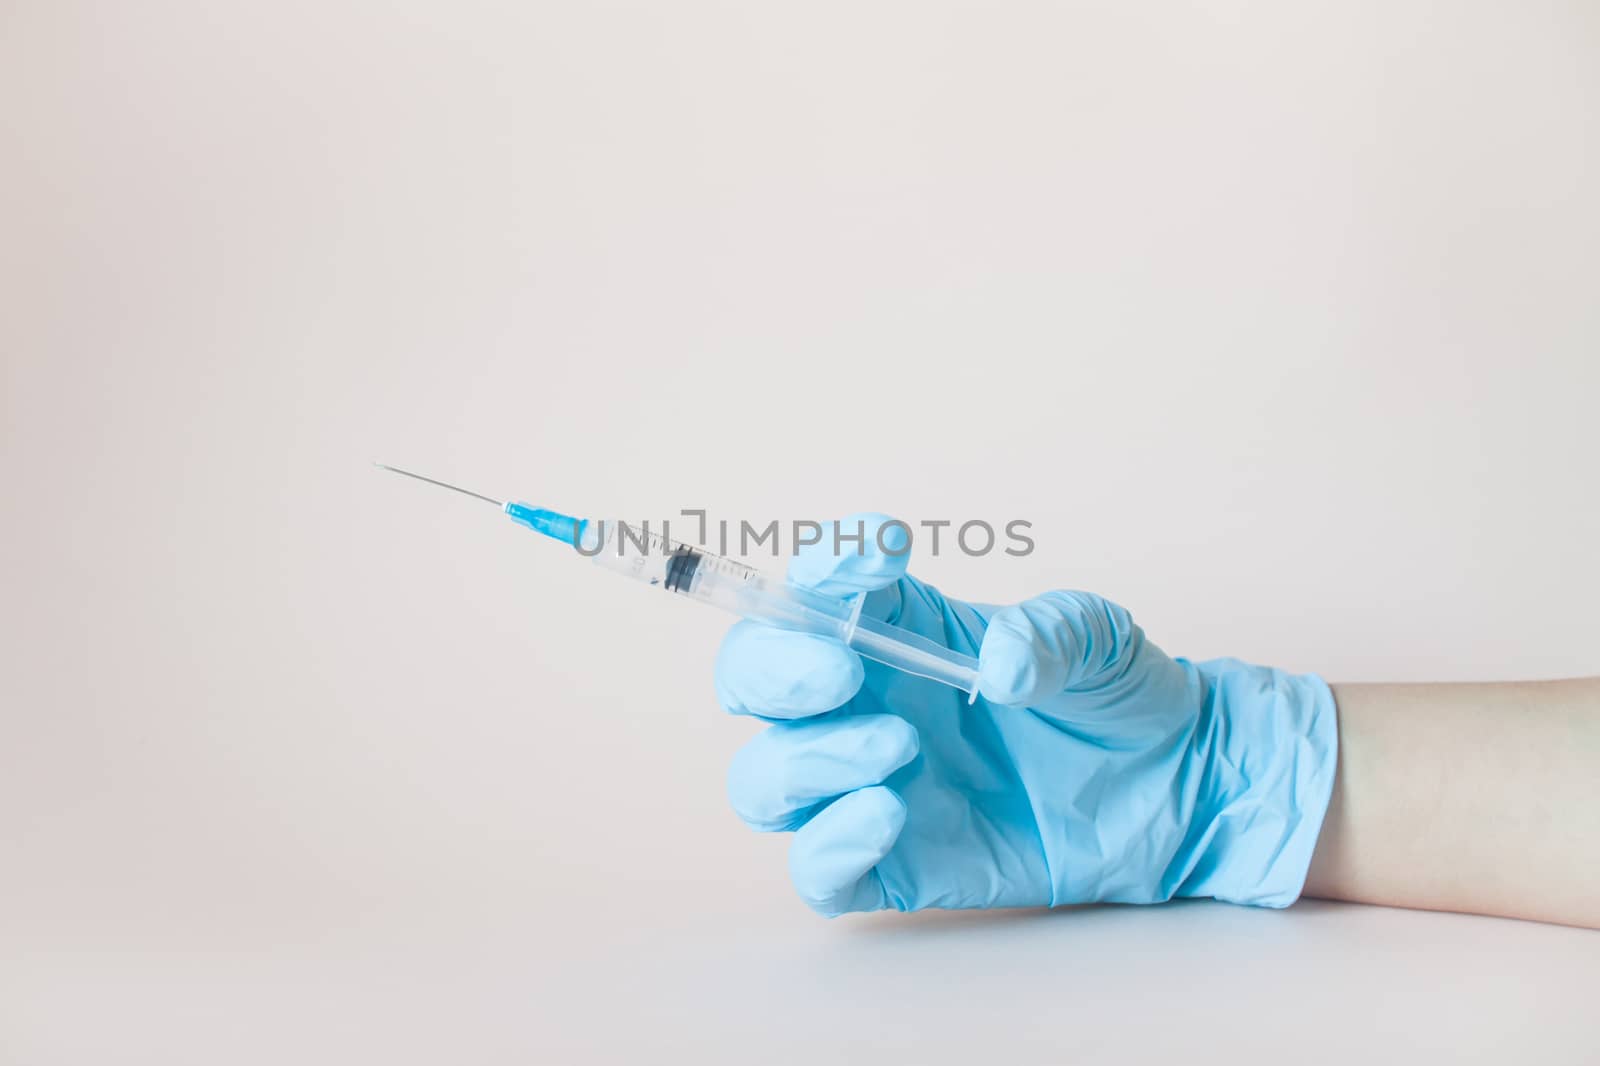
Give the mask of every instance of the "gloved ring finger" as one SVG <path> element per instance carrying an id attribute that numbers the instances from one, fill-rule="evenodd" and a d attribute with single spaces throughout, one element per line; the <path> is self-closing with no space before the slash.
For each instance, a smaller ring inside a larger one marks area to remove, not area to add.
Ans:
<path id="1" fill-rule="evenodd" d="M 774 725 L 748 742 L 734 757 L 728 776 L 729 799 L 737 814 L 751 827 L 761 831 L 788 831 L 803 825 L 818 805 L 848 792 L 878 784 L 917 756 L 919 745 L 917 731 L 907 721 L 891 714 L 856 715 Z"/>

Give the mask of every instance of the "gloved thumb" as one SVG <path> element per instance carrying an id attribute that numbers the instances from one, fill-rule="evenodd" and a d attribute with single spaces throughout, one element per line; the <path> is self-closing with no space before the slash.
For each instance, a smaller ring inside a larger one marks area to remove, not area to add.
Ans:
<path id="1" fill-rule="evenodd" d="M 1125 609 L 1091 593 L 1058 590 L 997 611 L 990 618 L 979 653 L 979 692 L 985 699 L 998 704 L 1032 706 L 1068 690 L 1089 691 L 1113 679 L 1132 659 L 1144 636 Z"/>

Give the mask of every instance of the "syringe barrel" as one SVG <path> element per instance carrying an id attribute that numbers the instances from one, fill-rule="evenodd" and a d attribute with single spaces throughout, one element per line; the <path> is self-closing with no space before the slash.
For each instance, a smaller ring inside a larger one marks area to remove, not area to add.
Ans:
<path id="1" fill-rule="evenodd" d="M 605 568 L 748 618 L 787 628 L 829 636 L 847 644 L 863 656 L 910 674 L 944 683 L 976 697 L 978 661 L 900 627 L 861 615 L 861 597 L 837 598 L 774 580 L 743 564 L 660 536 L 645 526 L 608 521 L 585 523 L 579 549 Z"/>
<path id="2" fill-rule="evenodd" d="M 863 656 L 888 665 L 904 672 L 946 684 L 968 694 L 970 703 L 976 699 L 978 683 L 978 660 L 974 657 L 961 654 L 911 631 L 863 615 L 858 621 L 853 633 L 846 643 Z"/>

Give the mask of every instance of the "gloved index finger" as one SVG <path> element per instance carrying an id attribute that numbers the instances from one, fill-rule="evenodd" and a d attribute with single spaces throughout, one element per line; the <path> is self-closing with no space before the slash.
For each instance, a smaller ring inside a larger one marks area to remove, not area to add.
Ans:
<path id="1" fill-rule="evenodd" d="M 822 713 L 846 704 L 863 683 L 864 669 L 858 655 L 833 638 L 786 630 L 759 623 L 737 623 L 725 639 L 716 666 L 716 686 L 720 704 L 731 713 L 787 720 Z M 789 568 L 789 583 L 831 597 L 844 598 L 878 590 L 890 598 L 904 575 L 912 536 L 906 523 L 875 513 L 862 513 L 825 525 L 811 524 L 816 537 L 800 542 Z M 883 604 L 867 604 L 867 614 L 880 618 Z"/>
<path id="2" fill-rule="evenodd" d="M 815 540 L 797 541 L 795 555 L 788 568 L 788 578 L 791 583 L 829 595 L 844 596 L 873 591 L 891 585 L 905 576 L 911 548 L 911 528 L 904 522 L 879 513 L 864 512 L 819 526 Z"/>

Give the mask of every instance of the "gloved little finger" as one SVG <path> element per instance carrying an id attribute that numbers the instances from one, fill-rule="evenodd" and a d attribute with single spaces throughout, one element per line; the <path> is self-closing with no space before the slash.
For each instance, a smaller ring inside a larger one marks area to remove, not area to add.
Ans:
<path id="1" fill-rule="evenodd" d="M 791 879 L 803 901 L 819 914 L 832 918 L 845 913 L 878 910 L 889 906 L 888 894 L 874 868 L 892 849 L 905 824 L 906 812 L 904 801 L 888 787 L 874 786 L 846 794 L 822 810 L 797 832 L 789 857 Z"/>

